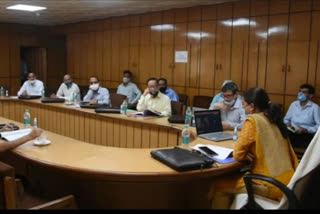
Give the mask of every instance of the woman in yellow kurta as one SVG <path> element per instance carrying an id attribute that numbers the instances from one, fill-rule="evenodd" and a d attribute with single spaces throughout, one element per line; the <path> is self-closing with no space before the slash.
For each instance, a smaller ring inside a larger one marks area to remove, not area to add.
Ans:
<path id="1" fill-rule="evenodd" d="M 245 92 L 243 98 L 242 103 L 248 117 L 244 124 L 238 139 L 234 146 L 233 156 L 236 161 L 252 161 L 252 166 L 251 173 L 273 177 L 287 186 L 298 164 L 297 158 L 288 140 L 288 135 L 286 127 L 283 123 L 281 110 L 279 106 L 270 102 L 268 95 L 262 88 L 254 88 Z M 209 196 L 212 200 L 212 208 L 217 209 L 229 209 L 234 193 L 245 192 L 245 185 L 242 178 L 243 174 L 235 174 L 226 176 L 214 181 Z M 280 200 L 282 196 L 281 192 L 276 187 L 261 181 L 256 181 L 255 189 L 259 191 L 257 193 L 275 200 Z"/>

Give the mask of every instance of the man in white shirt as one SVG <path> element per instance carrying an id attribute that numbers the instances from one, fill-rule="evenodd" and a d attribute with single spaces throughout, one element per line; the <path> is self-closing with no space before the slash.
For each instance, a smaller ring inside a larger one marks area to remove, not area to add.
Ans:
<path id="1" fill-rule="evenodd" d="M 130 71 L 127 70 L 123 72 L 123 83 L 118 86 L 117 90 L 117 94 L 121 94 L 127 96 L 128 100 L 129 106 L 135 106 L 137 103 L 141 95 L 141 91 L 138 89 L 137 85 L 131 82 L 132 74 Z"/>
<path id="2" fill-rule="evenodd" d="M 90 80 L 90 84 L 88 93 L 87 94 L 84 98 L 83 101 L 88 102 L 91 104 L 104 104 L 109 105 L 110 103 L 110 95 L 108 89 L 104 88 L 100 86 L 98 77 L 94 76 L 91 76 L 89 80 Z"/>
<path id="3" fill-rule="evenodd" d="M 54 94 L 51 95 L 52 98 L 63 98 L 69 100 L 69 99 L 73 100 L 76 94 L 76 97 L 77 101 L 80 101 L 80 90 L 77 84 L 73 82 L 73 81 L 70 75 L 68 74 L 67 73 L 64 77 L 64 83 L 61 84 L 58 90 L 56 95 Z"/>
<path id="4" fill-rule="evenodd" d="M 23 95 L 24 96 L 30 95 L 31 96 L 41 96 L 44 89 L 43 82 L 39 80 L 36 79 L 36 74 L 31 72 L 30 74 L 29 72 L 27 78 L 28 80 L 24 82 L 24 83 L 20 89 L 17 94 L 19 96 Z"/>
<path id="5" fill-rule="evenodd" d="M 170 116 L 171 114 L 171 102 L 169 97 L 159 91 L 158 80 L 155 78 L 149 78 L 147 82 L 147 87 L 144 92 L 142 96 L 141 96 L 137 106 L 137 110 L 140 111 L 149 110 L 160 113 L 164 116 Z"/>

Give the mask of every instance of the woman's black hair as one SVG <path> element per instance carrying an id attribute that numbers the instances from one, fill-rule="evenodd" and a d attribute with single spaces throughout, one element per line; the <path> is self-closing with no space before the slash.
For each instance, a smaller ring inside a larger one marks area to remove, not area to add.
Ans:
<path id="1" fill-rule="evenodd" d="M 262 112 L 264 112 L 264 115 L 268 118 L 270 122 L 276 125 L 279 129 L 281 133 L 284 138 L 288 138 L 288 134 L 286 126 L 283 122 L 283 113 L 281 108 L 279 104 L 275 104 L 271 102 L 266 91 L 264 89 L 258 88 L 251 88 L 245 92 L 243 96 L 245 101 L 249 104 L 253 103 L 255 107 L 259 109 Z"/>

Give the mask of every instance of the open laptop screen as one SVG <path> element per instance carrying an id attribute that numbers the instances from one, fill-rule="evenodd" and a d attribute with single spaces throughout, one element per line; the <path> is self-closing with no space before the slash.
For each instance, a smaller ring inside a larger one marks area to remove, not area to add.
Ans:
<path id="1" fill-rule="evenodd" d="M 196 111 L 194 112 L 195 118 L 195 124 L 197 132 L 197 135 L 215 132 L 219 132 L 223 131 L 220 114 L 220 110 L 209 110 L 205 111 Z"/>

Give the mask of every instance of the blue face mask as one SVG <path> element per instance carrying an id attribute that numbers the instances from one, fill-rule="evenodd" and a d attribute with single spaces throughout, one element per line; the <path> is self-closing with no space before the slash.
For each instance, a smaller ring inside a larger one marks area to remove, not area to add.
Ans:
<path id="1" fill-rule="evenodd" d="M 300 102 L 304 102 L 308 99 L 307 98 L 304 94 L 300 92 L 300 94 L 299 92 L 297 98 Z"/>
<path id="2" fill-rule="evenodd" d="M 64 84 L 68 87 L 66 88 L 70 88 L 72 86 L 72 82 L 67 82 Z"/>

